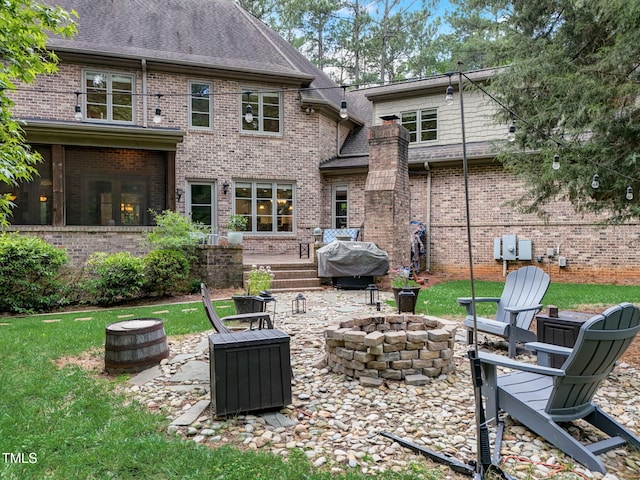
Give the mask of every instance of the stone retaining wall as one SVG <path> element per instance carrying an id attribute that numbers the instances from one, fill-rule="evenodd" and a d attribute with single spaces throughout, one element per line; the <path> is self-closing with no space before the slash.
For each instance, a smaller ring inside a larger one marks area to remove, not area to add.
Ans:
<path id="1" fill-rule="evenodd" d="M 360 379 L 361 384 L 372 385 L 380 385 L 385 379 L 402 380 L 409 384 L 418 385 L 426 384 L 429 379 L 454 370 L 453 354 L 457 323 L 431 316 L 397 314 L 382 316 L 370 316 L 348 320 L 329 327 L 325 330 L 325 347 L 328 367 L 334 372 Z"/>

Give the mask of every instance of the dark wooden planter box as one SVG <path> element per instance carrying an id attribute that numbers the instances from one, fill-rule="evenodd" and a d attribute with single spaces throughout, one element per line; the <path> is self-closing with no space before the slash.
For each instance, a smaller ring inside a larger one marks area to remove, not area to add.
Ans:
<path id="1" fill-rule="evenodd" d="M 221 334 L 209 335 L 210 362 L 211 402 L 217 416 L 232 415 L 245 412 L 278 408 L 291 404 L 291 389 L 290 338 L 286 333 L 276 329 L 265 329 Z"/>
<path id="2" fill-rule="evenodd" d="M 252 313 L 259 312 L 263 312 L 265 307 L 265 302 L 255 296 L 241 295 L 233 295 L 232 298 L 233 299 L 237 315 L 238 314 Z"/>

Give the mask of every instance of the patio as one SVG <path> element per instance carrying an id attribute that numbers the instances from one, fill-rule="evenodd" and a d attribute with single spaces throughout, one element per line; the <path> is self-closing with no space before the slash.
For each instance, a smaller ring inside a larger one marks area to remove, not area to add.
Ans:
<path id="1" fill-rule="evenodd" d="M 162 412 L 172 421 L 167 431 L 213 447 L 228 444 L 287 456 L 292 448 L 303 449 L 313 464 L 328 466 L 336 472 L 358 467 L 365 474 L 384 470 L 409 471 L 409 464 L 432 468 L 437 465 L 380 435 L 380 431 L 386 431 L 435 451 L 450 455 L 463 462 L 475 459 L 476 439 L 475 408 L 466 352 L 466 334 L 461 325 L 457 332 L 454 351 L 454 371 L 429 380 L 425 385 L 410 385 L 403 381 L 386 380 L 378 386 L 366 386 L 357 380 L 330 371 L 325 364 L 325 344 L 323 333 L 328 327 L 350 318 L 375 311 L 375 307 L 366 305 L 364 291 L 327 290 L 303 293 L 307 299 L 307 313 L 291 314 L 291 303 L 295 293 L 278 293 L 275 327 L 291 335 L 291 358 L 294 377 L 292 405 L 276 413 L 242 415 L 216 419 L 209 405 L 208 332 L 176 339 L 169 338 L 171 357 L 162 365 L 132 378 L 128 389 L 148 408 Z M 508 458 L 505 468 L 515 478 L 546 478 L 557 469 L 574 470 L 590 478 L 599 478 L 598 474 L 588 472 L 524 428 L 508 422 L 501 453 Z M 599 404 L 635 431 L 640 424 L 640 413 L 635 404 L 640 391 L 639 370 L 622 362 L 598 394 Z M 623 449 L 606 455 L 607 479 L 629 479 L 640 475 L 640 453 Z M 443 466 L 443 479 L 467 478 Z M 383 313 L 392 314 L 394 310 L 383 304 Z M 391 294 L 382 292 L 381 299 L 391 298 Z"/>

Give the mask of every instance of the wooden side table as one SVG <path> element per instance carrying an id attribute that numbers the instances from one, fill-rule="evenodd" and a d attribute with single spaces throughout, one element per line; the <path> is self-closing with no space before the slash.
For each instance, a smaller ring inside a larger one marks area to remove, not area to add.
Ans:
<path id="1" fill-rule="evenodd" d="M 536 316 L 537 334 L 537 340 L 540 342 L 567 347 L 574 347 L 579 330 L 584 322 L 593 316 L 593 314 L 581 312 L 569 311 L 560 311 L 557 317 L 552 317 L 546 314 L 539 314 Z M 556 368 L 560 368 L 566 359 L 564 355 L 551 355 L 550 367 Z"/>

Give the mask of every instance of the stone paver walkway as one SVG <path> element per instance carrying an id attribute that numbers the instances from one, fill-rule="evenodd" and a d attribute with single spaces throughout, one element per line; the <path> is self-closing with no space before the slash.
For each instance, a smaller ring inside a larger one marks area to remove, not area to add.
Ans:
<path id="1" fill-rule="evenodd" d="M 136 375 L 129 382 L 129 391 L 149 409 L 162 412 L 172 421 L 167 432 L 214 447 L 229 443 L 241 448 L 269 451 L 286 457 L 293 448 L 302 449 L 314 465 L 326 467 L 335 472 L 358 467 L 365 474 L 388 470 L 407 472 L 441 467 L 443 480 L 469 478 L 425 459 L 380 434 L 385 431 L 466 463 L 476 458 L 476 434 L 474 392 L 465 355 L 467 348 L 462 326 L 458 332 L 454 358 L 457 370 L 432 380 L 425 386 L 413 386 L 397 381 L 386 381 L 378 387 L 363 386 L 356 380 L 328 371 L 323 362 L 324 346 L 323 332 L 326 327 L 365 312 L 373 312 L 376 308 L 365 305 L 364 291 L 341 291 L 328 289 L 322 292 L 305 292 L 307 313 L 293 315 L 290 308 L 294 293 L 277 294 L 276 327 L 291 335 L 291 357 L 294 377 L 292 404 L 278 412 L 241 415 L 231 418 L 216 418 L 210 406 L 208 350 L 208 332 L 184 337 L 179 340 L 169 339 L 171 355 L 163 364 Z M 516 479 L 571 478 L 604 478 L 574 463 L 534 434 L 507 418 L 502 453 L 506 461 L 503 468 Z M 596 397 L 601 406 L 634 431 L 640 432 L 640 371 L 621 363 Z M 622 448 L 602 455 L 609 470 L 607 480 L 640 478 L 640 453 Z M 555 475 L 559 469 L 576 472 Z M 390 298 L 390 294 L 382 293 L 380 299 Z M 386 304 L 382 311 L 393 312 Z"/>

